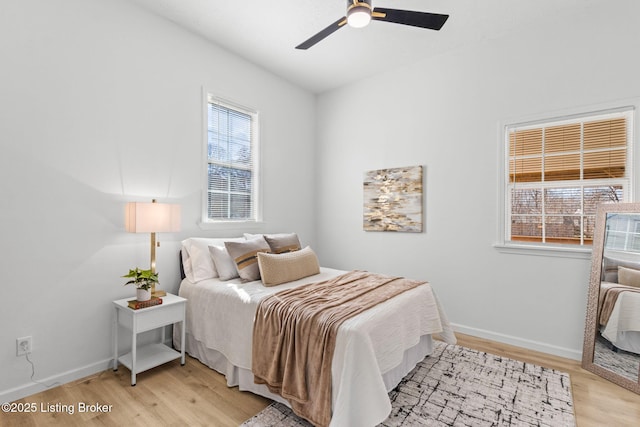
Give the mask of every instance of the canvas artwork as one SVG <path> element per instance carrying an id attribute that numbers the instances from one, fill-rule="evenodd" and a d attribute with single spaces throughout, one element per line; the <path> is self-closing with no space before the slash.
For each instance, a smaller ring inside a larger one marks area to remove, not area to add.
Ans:
<path id="1" fill-rule="evenodd" d="M 422 166 L 383 169 L 365 172 L 364 181 L 364 212 L 363 225 L 365 231 L 422 232 L 422 224 L 423 220 L 422 207 L 423 180 L 422 175 Z"/>

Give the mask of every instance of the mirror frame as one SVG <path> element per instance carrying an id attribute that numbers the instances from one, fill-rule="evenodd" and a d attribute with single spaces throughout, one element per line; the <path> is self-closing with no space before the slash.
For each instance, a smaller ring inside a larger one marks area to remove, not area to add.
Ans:
<path id="1" fill-rule="evenodd" d="M 603 256 L 607 213 L 640 213 L 640 203 L 606 203 L 598 206 L 596 216 L 596 225 L 593 238 L 592 255 L 590 278 L 582 355 L 582 367 L 587 370 L 633 392 L 640 394 L 640 377 L 637 382 L 595 364 L 594 360 L 595 340 L 597 335 L 598 303 L 602 270 Z"/>

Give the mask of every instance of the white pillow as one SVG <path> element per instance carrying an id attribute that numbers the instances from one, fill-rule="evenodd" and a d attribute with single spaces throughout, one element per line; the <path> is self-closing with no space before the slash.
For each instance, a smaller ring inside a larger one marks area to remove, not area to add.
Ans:
<path id="1" fill-rule="evenodd" d="M 202 280 L 218 277 L 218 273 L 208 248 L 210 246 L 224 247 L 224 241 L 246 241 L 241 237 L 239 238 L 189 238 L 182 241 L 183 266 L 185 274 L 189 281 L 196 283 Z"/>
<path id="2" fill-rule="evenodd" d="M 208 247 L 212 259 L 216 267 L 219 279 L 224 281 L 239 277 L 239 274 L 234 261 L 229 254 L 226 247 L 212 246 Z"/>

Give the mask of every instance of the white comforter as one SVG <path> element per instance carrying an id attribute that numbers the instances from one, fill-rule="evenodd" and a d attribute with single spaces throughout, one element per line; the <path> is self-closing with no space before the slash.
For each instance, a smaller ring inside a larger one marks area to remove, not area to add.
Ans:
<path id="1" fill-rule="evenodd" d="M 373 426 L 385 420 L 391 409 L 387 388 L 381 376 L 402 363 L 405 351 L 417 345 L 423 336 L 438 333 L 447 343 L 455 343 L 455 336 L 430 286 L 426 284 L 404 293 L 344 322 L 339 329 L 332 367 L 333 405 L 332 426 Z M 270 294 L 307 283 L 320 282 L 345 272 L 322 267 L 320 274 L 278 286 L 266 287 L 259 281 L 241 283 L 238 279 L 224 282 L 217 279 L 204 280 L 195 284 L 183 279 L 179 294 L 188 299 L 187 310 L 187 334 L 207 347 L 223 354 L 230 363 L 237 367 L 250 370 L 251 366 L 253 319 L 260 300 Z"/>

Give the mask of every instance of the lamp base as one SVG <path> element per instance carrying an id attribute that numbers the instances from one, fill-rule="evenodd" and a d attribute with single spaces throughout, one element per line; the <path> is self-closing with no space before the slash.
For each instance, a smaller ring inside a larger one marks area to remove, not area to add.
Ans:
<path id="1" fill-rule="evenodd" d="M 162 297 L 167 295 L 167 293 L 165 291 L 157 289 L 154 283 L 151 288 L 151 296 L 154 297 Z"/>

